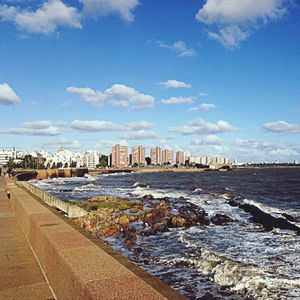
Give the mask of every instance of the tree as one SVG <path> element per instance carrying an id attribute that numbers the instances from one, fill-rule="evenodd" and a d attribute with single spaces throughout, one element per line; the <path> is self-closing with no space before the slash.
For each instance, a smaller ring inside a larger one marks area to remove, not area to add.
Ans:
<path id="1" fill-rule="evenodd" d="M 109 166 L 108 165 L 108 156 L 104 155 L 101 155 L 100 159 L 99 160 L 99 166 L 104 168 L 105 167 Z"/>

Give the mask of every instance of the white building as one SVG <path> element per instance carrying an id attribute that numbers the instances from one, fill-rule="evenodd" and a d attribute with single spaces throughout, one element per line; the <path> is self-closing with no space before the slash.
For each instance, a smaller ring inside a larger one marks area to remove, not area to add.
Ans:
<path id="1" fill-rule="evenodd" d="M 89 150 L 85 152 L 83 156 L 83 166 L 89 168 L 96 168 L 96 167 L 99 163 L 99 156 L 95 151 Z"/>
<path id="2" fill-rule="evenodd" d="M 55 153 L 50 153 L 52 154 L 45 152 L 41 153 L 44 158 L 46 159 L 45 162 L 45 166 L 51 168 L 55 163 L 56 167 L 59 163 L 63 167 L 70 167 L 76 163 L 76 167 L 83 167 L 84 163 L 83 158 L 83 154 L 77 152 L 73 152 L 69 150 L 62 148 L 61 148 Z"/>
<path id="3" fill-rule="evenodd" d="M 14 148 L 12 149 L 1 149 L 0 152 L 0 166 L 3 165 L 5 165 L 9 160 L 10 159 L 16 159 L 16 152 Z"/>

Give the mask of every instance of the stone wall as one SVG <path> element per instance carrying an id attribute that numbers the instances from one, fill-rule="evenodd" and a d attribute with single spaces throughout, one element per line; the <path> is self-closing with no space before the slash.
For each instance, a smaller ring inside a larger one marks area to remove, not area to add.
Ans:
<path id="1" fill-rule="evenodd" d="M 22 188 L 14 184 L 10 179 L 6 177 L 6 188 L 10 195 L 10 200 L 22 227 L 46 277 L 58 300 L 70 299 L 74 300 L 89 299 L 121 299 L 125 300 L 144 299 L 186 299 L 175 291 L 159 280 L 150 275 L 119 255 L 113 254 L 113 250 L 107 246 L 98 246 L 99 242 L 85 236 L 69 223 L 60 215 L 41 203 Z"/>

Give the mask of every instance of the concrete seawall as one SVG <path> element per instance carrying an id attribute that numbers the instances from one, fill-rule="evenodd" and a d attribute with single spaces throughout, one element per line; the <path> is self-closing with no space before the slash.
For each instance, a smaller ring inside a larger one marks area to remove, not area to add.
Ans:
<path id="1" fill-rule="evenodd" d="M 40 201 L 23 188 L 17 186 L 10 179 L 6 177 L 6 188 L 10 195 L 10 200 L 28 240 L 53 291 L 58 299 L 127 299 L 186 299 L 164 283 L 144 271 L 100 241 L 90 237 L 52 208 L 47 206 L 44 202 Z"/>

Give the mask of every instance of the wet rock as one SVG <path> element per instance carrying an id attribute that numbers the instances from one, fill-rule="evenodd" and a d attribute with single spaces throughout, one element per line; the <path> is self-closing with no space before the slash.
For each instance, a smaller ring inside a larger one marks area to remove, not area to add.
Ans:
<path id="1" fill-rule="evenodd" d="M 288 220 L 288 221 L 292 222 L 296 222 L 296 219 L 292 216 L 286 213 L 284 213 L 280 214 Z"/>
<path id="2" fill-rule="evenodd" d="M 121 228 L 119 226 L 115 225 L 111 225 L 100 229 L 98 233 L 100 236 L 101 237 L 118 236 L 120 234 Z"/>
<path id="3" fill-rule="evenodd" d="M 150 193 L 149 195 L 145 195 L 140 198 L 141 200 L 146 201 L 153 200 L 154 198 Z"/>
<path id="4" fill-rule="evenodd" d="M 297 226 L 289 222 L 286 218 L 280 217 L 276 217 L 263 211 L 257 207 L 256 206 L 244 203 L 245 204 L 240 204 L 239 207 L 243 209 L 245 211 L 251 214 L 252 216 L 253 221 L 262 224 L 266 230 L 271 230 L 274 228 L 287 229 L 295 231 L 299 236 L 300 234 L 300 227 Z"/>
<path id="5" fill-rule="evenodd" d="M 186 219 L 180 216 L 174 216 L 174 218 L 173 216 L 171 220 L 172 224 L 172 227 L 185 227 L 188 223 Z"/>
<path id="6" fill-rule="evenodd" d="M 234 220 L 228 216 L 221 214 L 217 214 L 211 218 L 211 222 L 216 225 L 223 225 L 229 223 L 234 222 Z"/>

